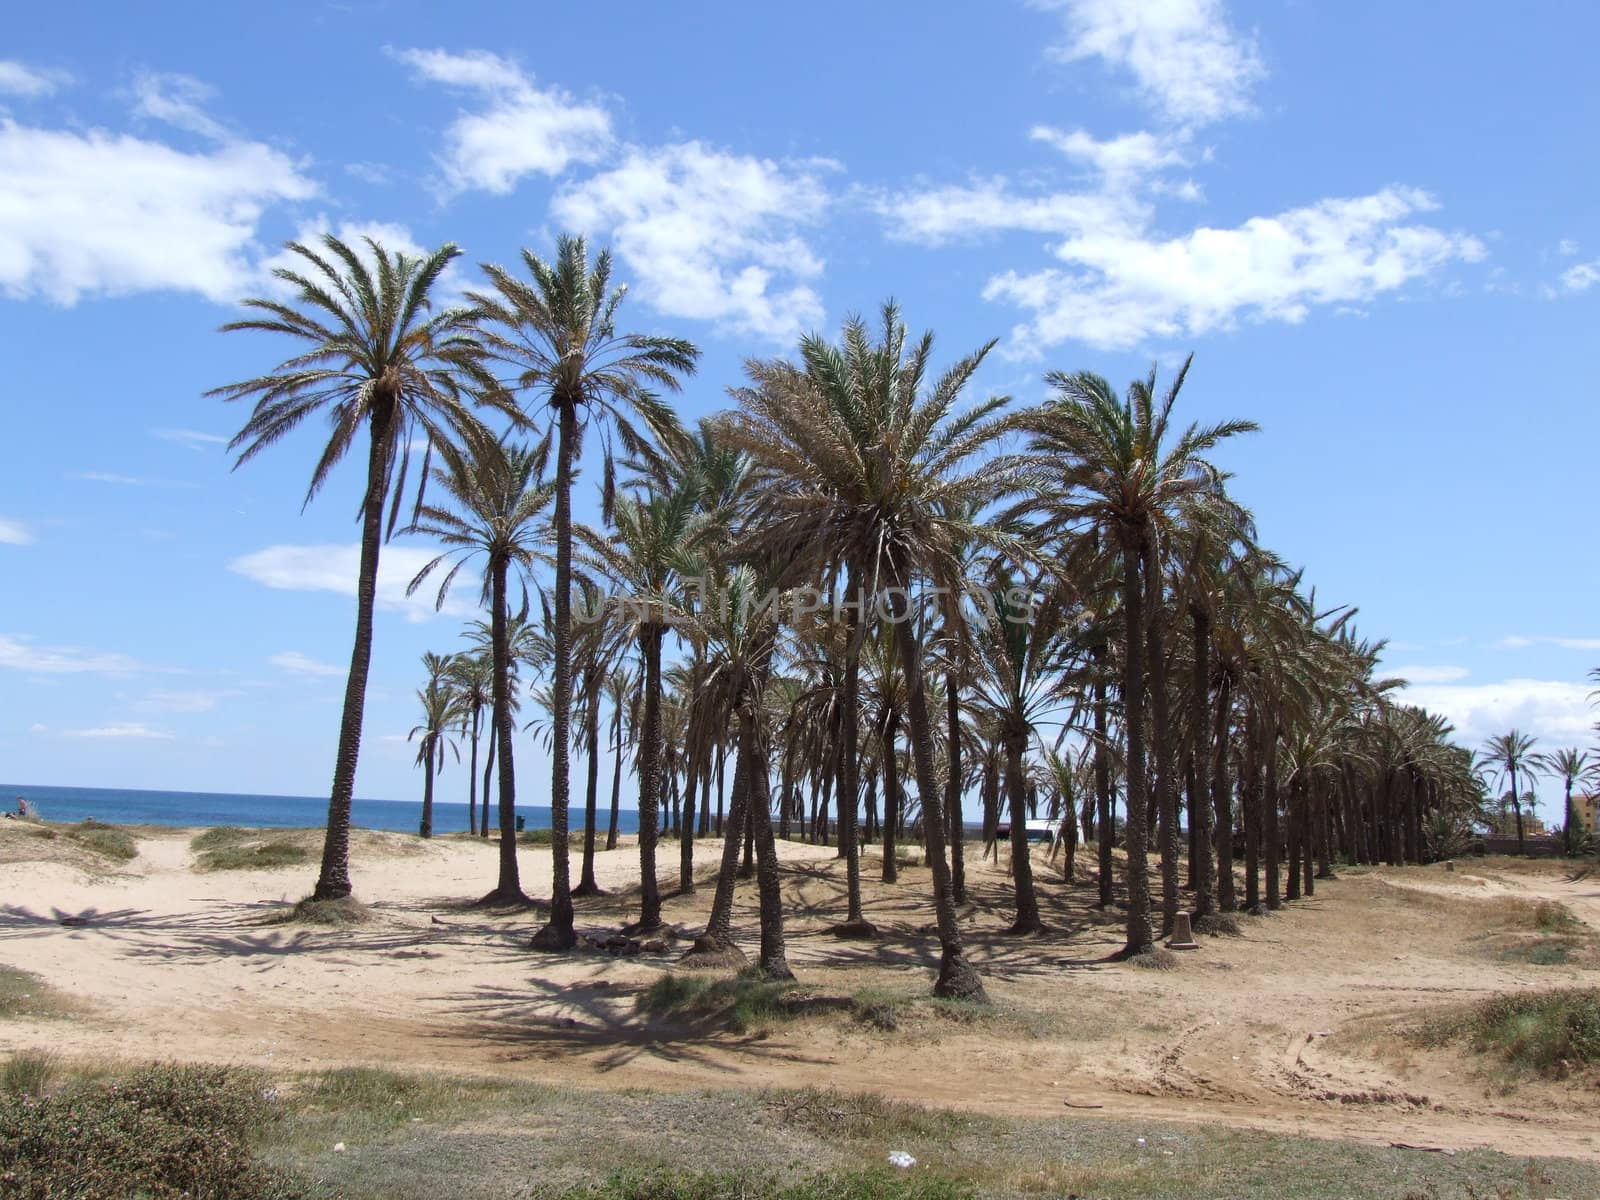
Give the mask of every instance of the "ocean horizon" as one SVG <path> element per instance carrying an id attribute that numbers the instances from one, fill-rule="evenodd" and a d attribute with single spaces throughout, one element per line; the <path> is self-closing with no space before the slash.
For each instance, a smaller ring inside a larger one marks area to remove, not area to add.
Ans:
<path id="1" fill-rule="evenodd" d="M 112 824 L 137 824 L 191 827 L 224 825 L 265 828 L 320 827 L 326 823 L 329 798 L 239 793 L 221 793 L 0 783 L 0 810 L 15 812 L 18 796 L 27 799 L 31 812 L 46 821 L 77 822 L 90 818 Z M 352 803 L 352 823 L 361 828 L 414 833 L 420 826 L 421 802 L 357 798 Z M 433 808 L 434 833 L 467 832 L 468 804 L 435 800 Z M 553 814 L 548 806 L 520 805 L 516 808 L 528 828 L 549 828 Z M 619 831 L 637 833 L 638 811 L 625 809 L 619 811 Z M 582 804 L 572 808 L 572 828 L 580 833 L 584 824 Z M 600 803 L 596 824 L 603 830 L 609 821 L 609 803 Z"/>

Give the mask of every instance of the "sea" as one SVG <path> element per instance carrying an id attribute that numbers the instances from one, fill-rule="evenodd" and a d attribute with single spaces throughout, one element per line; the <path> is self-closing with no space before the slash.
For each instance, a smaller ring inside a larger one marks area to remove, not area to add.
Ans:
<path id="1" fill-rule="evenodd" d="M 327 823 L 328 797 L 317 797 L 71 787 L 0 783 L 0 809 L 15 812 L 18 796 L 27 799 L 31 813 L 49 822 L 76 822 L 89 818 L 112 824 L 148 824 L 178 826 L 318 827 Z M 367 829 L 416 832 L 420 824 L 421 802 L 356 798 L 351 809 L 353 824 Z M 468 828 L 468 807 L 465 803 L 435 801 L 433 815 L 435 833 L 465 832 Z M 529 829 L 549 828 L 552 814 L 548 806 L 519 805 L 517 811 Z M 632 809 L 619 811 L 619 832 L 637 833 L 638 813 Z M 609 806 L 603 797 L 596 819 L 602 830 L 609 821 Z M 582 830 L 583 806 L 575 805 L 571 814 L 572 828 Z"/>

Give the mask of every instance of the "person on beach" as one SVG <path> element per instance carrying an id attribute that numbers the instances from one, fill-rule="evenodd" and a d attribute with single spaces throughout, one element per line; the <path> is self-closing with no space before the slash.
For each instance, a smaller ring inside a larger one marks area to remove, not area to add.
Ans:
<path id="1" fill-rule="evenodd" d="M 25 819 L 29 816 L 29 810 L 27 800 L 23 797 L 17 796 L 17 817 Z"/>

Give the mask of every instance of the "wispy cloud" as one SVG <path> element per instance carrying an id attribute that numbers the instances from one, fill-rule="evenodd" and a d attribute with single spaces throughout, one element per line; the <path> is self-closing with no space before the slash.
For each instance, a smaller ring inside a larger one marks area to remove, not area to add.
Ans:
<path id="1" fill-rule="evenodd" d="M 28 545 L 33 543 L 35 539 L 32 533 L 21 521 L 11 518 L 0 516 L 0 544 L 17 545 Z"/>
<path id="2" fill-rule="evenodd" d="M 243 693 L 233 689 L 210 690 L 204 689 L 184 689 L 180 690 L 154 690 L 134 705 L 139 712 L 152 713 L 200 713 L 214 710 L 223 699 L 237 696 Z"/>
<path id="3" fill-rule="evenodd" d="M 63 730 L 62 735 L 67 737 L 89 739 L 167 740 L 175 740 L 175 734 L 155 729 L 141 723 L 127 722 L 115 722 L 103 726 L 73 730 Z"/>
<path id="4" fill-rule="evenodd" d="M 215 89 L 195 78 L 184 74 L 147 73 L 140 74 L 134 84 L 134 111 L 137 115 L 157 120 L 216 141 L 227 141 L 230 135 L 226 127 L 205 111 L 203 105 L 214 97 Z"/>
<path id="5" fill-rule="evenodd" d="M 50 95 L 72 82 L 72 76 L 65 71 L 31 66 L 15 60 L 0 60 L 0 93 L 30 98 L 38 98 Z"/>
<path id="6" fill-rule="evenodd" d="M 1576 651 L 1600 651 L 1600 637 L 1583 637 L 1510 635 L 1495 643 L 1495 649 L 1521 649 L 1539 645 L 1547 645 Z"/>
<path id="7" fill-rule="evenodd" d="M 346 674 L 345 669 L 316 659 L 299 651 L 285 651 L 271 656 L 268 660 L 271 664 L 292 673 L 317 677 L 340 677 Z"/>
<path id="8" fill-rule="evenodd" d="M 1381 673 L 1382 677 L 1403 679 L 1414 684 L 1428 684 L 1449 683 L 1466 678 L 1470 673 L 1467 668 L 1450 665 L 1403 665 L 1392 667 L 1383 667 Z"/>
<path id="9" fill-rule="evenodd" d="M 172 442 L 193 450 L 200 451 L 213 446 L 226 446 L 231 439 L 224 435 L 187 429 L 159 428 L 151 431 L 153 436 L 161 440 Z"/>
<path id="10" fill-rule="evenodd" d="M 39 645 L 26 637 L 0 634 L 0 667 L 40 674 L 60 674 L 91 673 L 113 675 L 129 674 L 139 669 L 139 664 L 129 656 L 115 652 L 98 651 L 74 646 L 57 646 Z"/>
<path id="11" fill-rule="evenodd" d="M 276 590 L 321 591 L 354 598 L 358 583 L 359 544 L 275 545 L 236 558 L 227 565 L 231 571 Z M 437 555 L 433 550 L 403 546 L 388 546 L 380 558 L 377 594 L 378 607 L 401 612 L 411 621 L 422 621 L 433 617 L 438 578 L 408 597 L 405 590 L 418 571 Z M 456 580 L 443 611 L 454 617 L 476 615 L 479 580 L 465 571 Z"/>
<path id="12" fill-rule="evenodd" d="M 69 472 L 67 478 L 76 480 L 109 484 L 119 486 L 194 489 L 202 485 L 191 481 L 182 481 L 126 475 L 121 473 L 96 471 Z"/>
<path id="13" fill-rule="evenodd" d="M 598 105 L 581 102 L 557 87 L 539 87 L 516 63 L 483 50 L 455 54 L 439 49 L 391 49 L 390 55 L 410 68 L 418 79 L 477 95 L 483 106 L 480 111 L 459 113 L 446 132 L 444 149 L 437 159 L 443 175 L 443 190 L 448 196 L 474 189 L 501 195 L 510 193 L 526 174 L 559 175 L 572 164 L 599 161 L 613 142 L 610 113 Z"/>

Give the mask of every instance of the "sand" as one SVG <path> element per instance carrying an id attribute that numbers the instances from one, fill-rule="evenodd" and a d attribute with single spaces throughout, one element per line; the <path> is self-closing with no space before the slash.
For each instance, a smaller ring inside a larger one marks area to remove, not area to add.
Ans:
<path id="1" fill-rule="evenodd" d="M 189 831 L 141 831 L 137 858 L 112 866 L 61 853 L 51 842 L 26 849 L 0 829 L 0 962 L 31 971 L 80 1000 L 84 1011 L 65 1020 L 0 1020 L 0 1052 L 43 1046 L 81 1058 L 163 1058 L 236 1062 L 289 1071 L 353 1064 L 508 1075 L 571 1085 L 648 1088 L 826 1086 L 1004 1114 L 1059 1115 L 1067 1107 L 1329 1137 L 1600 1159 L 1593 1082 L 1503 1084 L 1457 1052 L 1413 1052 L 1388 1033 L 1396 1020 L 1447 1004 L 1520 988 L 1600 983 L 1595 969 L 1507 962 L 1486 951 L 1485 933 L 1514 924 L 1529 901 L 1555 898 L 1600 931 L 1600 875 L 1570 881 L 1555 864 L 1485 863 L 1347 872 L 1280 915 L 1243 919 L 1241 937 L 1211 937 L 1168 972 L 1103 961 L 1120 944 L 1119 915 L 1095 912 L 1091 877 L 1066 885 L 1041 849 L 1035 859 L 1048 934 L 1010 939 L 1006 862 L 979 862 L 980 846 L 968 846 L 970 902 L 961 914 L 969 948 L 999 1009 L 993 1019 L 912 1003 L 892 1032 L 840 1015 L 780 1023 L 745 1034 L 641 1018 L 635 995 L 675 966 L 676 950 L 621 959 L 593 951 L 554 957 L 526 949 L 540 913 L 486 913 L 467 906 L 494 883 L 494 846 L 468 840 L 361 834 L 352 860 L 356 894 L 376 910 L 373 924 L 345 930 L 265 923 L 310 889 L 311 867 L 196 873 Z M 881 885 L 875 851 L 864 859 L 867 915 L 884 934 L 876 943 L 840 943 L 824 931 L 842 917 L 843 874 L 832 849 L 783 842 L 790 962 L 803 982 L 832 995 L 872 988 L 892 997 L 926 996 L 938 964 L 926 868 L 903 868 L 898 885 Z M 597 878 L 613 895 L 579 902 L 579 931 L 614 932 L 636 910 L 637 852 L 631 843 L 597 856 Z M 666 899 L 666 919 L 693 930 L 712 899 L 709 872 L 696 895 Z M 552 862 L 547 847 L 521 850 L 524 888 L 547 896 Z M 755 955 L 754 882 L 740 883 L 735 919 L 746 948 Z M 678 845 L 662 844 L 663 891 L 676 887 Z M 707 873 L 717 847 L 700 842 L 696 860 Z"/>

